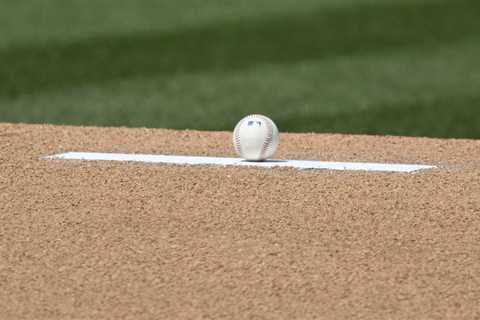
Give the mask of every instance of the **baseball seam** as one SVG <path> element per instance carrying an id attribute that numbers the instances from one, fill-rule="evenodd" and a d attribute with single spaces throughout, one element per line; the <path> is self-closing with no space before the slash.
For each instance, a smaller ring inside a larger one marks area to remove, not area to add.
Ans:
<path id="1" fill-rule="evenodd" d="M 240 136 L 240 128 L 246 119 L 245 117 L 244 119 L 239 122 L 234 130 L 234 142 L 235 148 L 238 154 L 241 155 L 242 153 L 241 141 Z"/>
<path id="2" fill-rule="evenodd" d="M 264 141 L 260 155 L 261 160 L 262 159 L 266 159 L 266 156 L 268 151 L 271 146 L 271 145 L 273 138 L 273 127 L 268 118 L 265 117 L 260 115 L 256 115 L 261 118 L 265 121 L 267 128 L 267 135 Z"/>

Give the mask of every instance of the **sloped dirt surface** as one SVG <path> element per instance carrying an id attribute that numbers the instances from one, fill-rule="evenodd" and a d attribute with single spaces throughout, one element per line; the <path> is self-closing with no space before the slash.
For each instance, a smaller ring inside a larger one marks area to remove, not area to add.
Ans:
<path id="1" fill-rule="evenodd" d="M 387 319 L 480 318 L 480 141 L 312 134 L 283 134 L 278 158 L 430 164 L 439 165 L 439 169 L 412 174 L 211 167 L 193 167 L 123 163 L 44 160 L 40 157 L 70 151 L 85 151 L 190 155 L 233 156 L 230 133 L 116 128 L 93 128 L 0 124 L 0 313 L 4 319 L 196 319 L 204 318 L 255 319 Z"/>

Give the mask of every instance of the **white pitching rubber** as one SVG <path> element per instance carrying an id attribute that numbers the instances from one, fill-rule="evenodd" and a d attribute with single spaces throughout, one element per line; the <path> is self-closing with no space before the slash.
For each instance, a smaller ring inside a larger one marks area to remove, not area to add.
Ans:
<path id="1" fill-rule="evenodd" d="M 303 160 L 275 160 L 260 162 L 252 162 L 237 158 L 208 157 L 186 156 L 162 155 L 132 154 L 100 153 L 78 152 L 70 152 L 68 153 L 60 154 L 47 157 L 44 159 L 73 160 L 97 161 L 139 162 L 142 163 L 184 165 L 222 166 L 255 167 L 270 168 L 277 167 L 292 168 L 304 170 L 338 170 L 361 171 L 409 173 L 424 170 L 433 169 L 437 168 L 436 166 L 411 164 L 395 164 L 373 163 L 330 162 Z"/>

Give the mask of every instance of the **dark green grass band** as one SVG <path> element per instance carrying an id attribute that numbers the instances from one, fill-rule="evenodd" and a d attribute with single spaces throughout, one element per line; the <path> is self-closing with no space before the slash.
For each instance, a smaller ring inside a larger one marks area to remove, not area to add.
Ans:
<path id="1" fill-rule="evenodd" d="M 177 75 L 214 72 L 228 73 L 268 66 L 287 66 L 309 61 L 324 61 L 338 57 L 355 57 L 371 54 L 394 53 L 399 51 L 451 46 L 466 40 L 480 41 L 480 2 L 471 0 L 455 1 L 432 1 L 424 3 L 386 3 L 354 5 L 349 7 L 322 9 L 265 18 L 246 18 L 233 21 L 218 21 L 207 26 L 178 29 L 168 32 L 146 32 L 87 38 L 66 43 L 48 43 L 43 46 L 36 45 L 2 49 L 0 53 L 0 121 L 25 121 L 77 124 L 154 126 L 157 120 L 149 118 L 141 122 L 132 121 L 132 115 L 141 110 L 141 106 L 135 105 L 108 115 L 108 120 L 95 121 L 94 116 L 83 114 L 81 110 L 72 110 L 63 115 L 51 117 L 56 106 L 52 105 L 51 114 L 47 109 L 40 112 L 23 108 L 17 115 L 8 104 L 26 96 L 70 89 L 85 86 L 101 86 L 118 80 L 154 77 L 168 81 Z M 478 96 L 465 94 L 457 95 L 439 91 L 434 99 L 376 106 L 363 114 L 356 110 L 324 115 L 318 113 L 297 115 L 290 112 L 288 117 L 280 110 L 269 113 L 284 131 L 325 131 L 361 133 L 418 135 L 449 137 L 480 137 L 480 109 Z M 169 127 L 222 130 L 230 129 L 233 124 L 227 121 L 217 121 L 200 125 L 179 121 L 165 124 Z M 263 105 L 248 107 L 259 113 L 265 111 Z M 227 114 L 233 110 L 221 110 Z"/>
<path id="2" fill-rule="evenodd" d="M 89 39 L 83 41 L 44 47 L 18 48 L 0 51 L 0 60 L 2 64 L 0 71 L 0 96 L 15 96 L 38 91 L 131 77 L 198 71 L 227 71 L 258 66 L 264 64 L 286 64 L 341 55 L 351 55 L 397 49 L 414 46 L 426 46 L 454 42 L 467 37 L 480 37 L 480 1 L 463 1 L 417 4 L 364 5 L 345 9 L 313 11 L 307 14 L 291 15 L 262 20 L 227 22 L 211 26 L 168 33 L 147 33 Z"/>

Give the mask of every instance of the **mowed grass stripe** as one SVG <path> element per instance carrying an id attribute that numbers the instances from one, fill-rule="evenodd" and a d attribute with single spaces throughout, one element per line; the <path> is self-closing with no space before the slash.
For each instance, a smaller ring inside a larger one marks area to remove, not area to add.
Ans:
<path id="1" fill-rule="evenodd" d="M 453 45 L 428 48 L 410 48 L 400 51 L 351 57 L 333 57 L 325 60 L 303 62 L 296 64 L 267 66 L 229 72 L 202 72 L 191 75 L 159 76 L 121 80 L 58 91 L 37 93 L 20 97 L 12 101 L 3 101 L 4 105 L 9 104 L 9 108 L 0 108 L 0 118 L 12 121 L 82 124 L 117 125 L 224 130 L 231 130 L 238 119 L 247 113 L 264 112 L 273 117 L 283 131 L 329 131 L 363 133 L 378 133 L 412 135 L 473 137 L 480 136 L 476 122 L 478 118 L 478 104 L 475 99 L 480 81 L 480 71 L 476 62 L 480 52 L 480 45 L 473 40 Z"/>
<path id="2" fill-rule="evenodd" d="M 0 6 L 0 29 L 2 33 L 0 39 L 0 48 L 6 48 L 26 44 L 30 46 L 34 44 L 46 44 L 53 41 L 74 41 L 91 37 L 129 32 L 156 31 L 168 31 L 188 26 L 198 27 L 216 21 L 260 17 L 264 18 L 275 14 L 310 11 L 312 9 L 324 7 L 343 7 L 358 3 L 402 2 L 406 0 L 248 0 L 236 1 L 214 0 L 205 1 L 199 0 L 166 1 L 150 0 L 135 1 L 127 0 L 97 0 L 93 1 L 73 0 L 44 0 L 42 1 L 1 1 Z"/>
<path id="3" fill-rule="evenodd" d="M 457 41 L 463 38 L 478 37 L 480 28 L 480 2 L 471 0 L 414 4 L 392 4 L 362 5 L 339 9 L 323 9 L 307 13 L 287 15 L 274 18 L 219 23 L 197 29 L 193 28 L 166 33 L 143 33 L 97 38 L 65 44 L 50 45 L 45 47 L 27 47 L 0 50 L 0 59 L 3 63 L 0 70 L 0 97 L 14 98 L 29 93 L 141 76 L 166 75 L 203 71 L 229 71 L 267 64 L 289 64 L 309 60 L 319 60 L 340 55 L 352 55 L 401 49 L 409 47 L 435 45 Z"/>
<path id="4" fill-rule="evenodd" d="M 462 96 L 440 96 L 430 100 L 405 101 L 397 104 L 381 104 L 364 111 L 355 111 L 345 112 L 333 115 L 300 115 L 295 118 L 296 122 L 302 123 L 302 131 L 319 131 L 343 133 L 400 135 L 409 136 L 423 136 L 457 138 L 480 138 L 479 116 L 476 111 L 480 106 L 480 93 Z M 280 115 L 276 123 L 283 129 L 289 131 L 294 131 L 296 127 L 295 123 L 289 118 L 285 118 Z"/>

